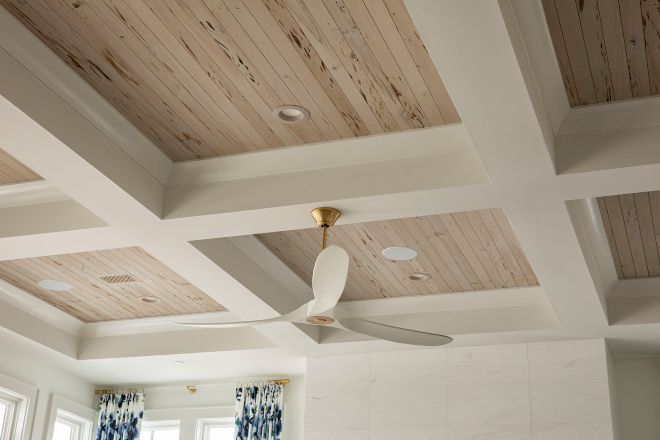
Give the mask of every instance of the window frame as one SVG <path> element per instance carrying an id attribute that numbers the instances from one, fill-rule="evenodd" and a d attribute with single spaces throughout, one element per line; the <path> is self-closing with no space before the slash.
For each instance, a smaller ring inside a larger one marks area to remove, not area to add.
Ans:
<path id="1" fill-rule="evenodd" d="M 196 429 L 195 436 L 195 440 L 209 440 L 210 428 L 218 426 L 228 426 L 235 427 L 235 422 L 234 418 L 230 417 L 218 417 L 216 418 L 201 418 L 197 419 Z"/>
<path id="2" fill-rule="evenodd" d="M 97 412 L 90 408 L 55 394 L 50 394 L 48 425 L 46 440 L 52 440 L 53 438 L 55 425 L 59 418 L 66 423 L 75 427 L 78 435 L 73 440 L 91 440 L 97 424 Z"/>
<path id="3" fill-rule="evenodd" d="M 181 424 L 180 420 L 173 419 L 171 420 L 143 420 L 142 425 L 140 431 L 140 437 L 145 429 L 152 431 L 151 437 L 147 440 L 153 440 L 154 435 L 154 431 L 159 430 L 166 430 L 176 428 L 179 434 L 178 437 L 181 438 Z"/>
<path id="4" fill-rule="evenodd" d="M 0 435 L 0 440 L 26 440 L 30 438 L 34 416 L 34 411 L 37 395 L 37 388 L 33 386 L 19 381 L 11 377 L 0 374 L 0 399 L 7 402 L 11 412 L 5 422 L 9 419 L 8 429 L 3 426 L 3 431 Z"/>

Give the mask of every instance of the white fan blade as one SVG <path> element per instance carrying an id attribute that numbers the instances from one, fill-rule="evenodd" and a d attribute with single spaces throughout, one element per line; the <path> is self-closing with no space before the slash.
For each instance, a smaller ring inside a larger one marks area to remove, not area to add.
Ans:
<path id="1" fill-rule="evenodd" d="M 229 322 L 176 322 L 177 325 L 192 327 L 211 328 L 230 328 L 245 327 L 268 324 L 279 322 L 305 322 L 306 315 L 306 311 L 310 302 L 287 314 L 271 318 L 260 320 L 241 321 Z"/>
<path id="2" fill-rule="evenodd" d="M 308 316 L 320 315 L 335 307 L 339 300 L 343 292 L 347 279 L 349 263 L 349 257 L 345 250 L 338 246 L 334 245 L 330 245 L 323 250 L 317 257 L 313 271 L 312 282 L 312 287 L 315 299 L 310 304 L 308 311 Z"/>
<path id="3" fill-rule="evenodd" d="M 339 319 L 339 323 L 347 329 L 352 331 L 388 341 L 412 345 L 429 346 L 438 346 L 450 343 L 453 339 L 447 336 L 408 329 L 356 318 Z"/>

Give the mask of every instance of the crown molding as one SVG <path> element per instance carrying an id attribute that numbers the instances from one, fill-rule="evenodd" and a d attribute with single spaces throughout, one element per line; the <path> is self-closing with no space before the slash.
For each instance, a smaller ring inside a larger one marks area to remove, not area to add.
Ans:
<path id="1" fill-rule="evenodd" d="M 450 124 L 437 127 L 332 141 L 301 146 L 267 150 L 194 161 L 177 162 L 173 165 L 168 186 L 195 185 L 261 177 L 364 164 L 390 161 L 435 155 L 474 147 L 465 127 L 461 124 Z"/>
<path id="2" fill-rule="evenodd" d="M 130 157 L 159 182 L 164 185 L 170 173 L 172 162 L 160 149 L 95 90 L 4 8 L 0 8 L 0 47 L 87 120 L 112 141 L 121 148 L 122 152 Z"/>
<path id="3" fill-rule="evenodd" d="M 4 185 L 0 186 L 0 209 L 28 205 L 68 200 L 66 195 L 53 185 L 46 181 L 43 180 L 39 181 L 27 182 Z"/>

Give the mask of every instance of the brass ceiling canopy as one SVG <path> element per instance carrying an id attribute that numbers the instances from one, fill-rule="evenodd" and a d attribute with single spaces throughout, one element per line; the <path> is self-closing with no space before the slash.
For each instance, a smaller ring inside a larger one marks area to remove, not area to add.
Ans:
<path id="1" fill-rule="evenodd" d="M 323 232 L 322 245 L 322 249 L 326 249 L 327 239 L 327 232 L 328 228 L 334 226 L 335 222 L 340 218 L 341 212 L 335 208 L 327 207 L 320 207 L 312 210 L 311 213 L 312 216 L 316 222 L 318 227 L 322 228 Z"/>
<path id="2" fill-rule="evenodd" d="M 316 222 L 318 227 L 332 227 L 339 218 L 341 214 L 339 210 L 329 207 L 319 207 L 321 208 L 316 208 L 311 211 L 312 216 Z"/>

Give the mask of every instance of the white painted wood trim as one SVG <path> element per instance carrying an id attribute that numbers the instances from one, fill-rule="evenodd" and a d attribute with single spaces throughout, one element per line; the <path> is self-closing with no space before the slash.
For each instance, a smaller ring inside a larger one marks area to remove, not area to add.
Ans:
<path id="1" fill-rule="evenodd" d="M 4 8 L 0 8 L 0 46 L 17 61 L 36 76 L 49 88 L 122 149 L 122 151 L 136 161 L 150 174 L 162 184 L 166 184 L 173 162 L 154 144 L 86 82 L 81 78 L 34 35 Z"/>
<path id="2" fill-rule="evenodd" d="M 468 132 L 462 124 L 452 124 L 418 130 L 392 133 L 293 147 L 200 160 L 174 163 L 168 184 L 171 186 L 211 183 L 330 168 L 427 156 L 447 152 L 473 148 Z M 382 141 L 386 136 L 387 142 Z"/>

